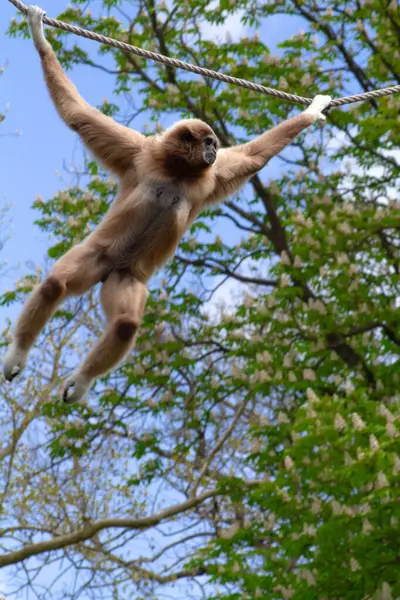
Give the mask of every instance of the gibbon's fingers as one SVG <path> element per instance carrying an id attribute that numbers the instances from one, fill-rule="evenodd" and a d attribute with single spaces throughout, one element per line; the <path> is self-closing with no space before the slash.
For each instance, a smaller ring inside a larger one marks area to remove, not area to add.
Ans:
<path id="1" fill-rule="evenodd" d="M 124 271 L 114 271 L 103 285 L 101 292 L 101 299 L 104 310 L 107 316 L 108 324 L 107 330 L 103 336 L 92 349 L 82 364 L 71 377 L 66 380 L 63 397 L 64 402 L 71 403 L 82 400 L 90 389 L 94 379 L 106 373 L 120 362 L 133 347 L 143 315 L 148 295 L 147 288 L 139 281 L 133 278 L 128 269 Z"/>
<path id="2" fill-rule="evenodd" d="M 51 47 L 49 43 L 46 39 L 44 35 L 43 26 L 43 18 L 46 13 L 40 7 L 33 5 L 28 7 L 27 17 L 29 25 L 31 32 L 34 44 L 38 51 L 42 49 Z"/>
<path id="3" fill-rule="evenodd" d="M 303 113 L 308 114 L 314 116 L 316 120 L 322 122 L 326 121 L 326 116 L 322 112 L 330 103 L 332 99 L 330 95 L 316 95 L 311 104 Z"/>

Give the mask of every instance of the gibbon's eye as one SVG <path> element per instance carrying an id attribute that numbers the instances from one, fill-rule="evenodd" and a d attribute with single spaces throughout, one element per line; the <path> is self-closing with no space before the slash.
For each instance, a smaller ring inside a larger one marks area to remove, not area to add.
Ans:
<path id="1" fill-rule="evenodd" d="M 187 142 L 192 142 L 196 141 L 196 139 L 194 135 L 189 131 L 184 131 L 181 136 L 181 140 Z"/>

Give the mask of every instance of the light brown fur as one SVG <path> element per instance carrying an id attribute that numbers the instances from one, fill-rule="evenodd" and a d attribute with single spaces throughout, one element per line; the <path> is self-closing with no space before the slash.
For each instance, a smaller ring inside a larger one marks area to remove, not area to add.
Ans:
<path id="1" fill-rule="evenodd" d="M 29 350 L 40 332 L 59 304 L 69 295 L 81 294 L 103 280 L 102 303 L 108 322 L 107 330 L 73 377 L 66 383 L 64 399 L 69 402 L 82 398 L 90 387 L 92 380 L 115 366 L 132 347 L 144 310 L 148 292 L 146 286 L 153 273 L 173 255 L 184 233 L 203 208 L 235 192 L 303 130 L 321 116 L 318 110 L 304 112 L 288 120 L 249 143 L 221 150 L 213 130 L 205 123 L 197 119 L 182 120 L 161 135 L 146 137 L 119 124 L 86 103 L 66 76 L 42 30 L 42 11 L 36 7 L 29 7 L 28 18 L 35 44 L 40 56 L 47 86 L 57 111 L 68 126 L 79 134 L 85 144 L 102 163 L 119 177 L 120 187 L 118 196 L 98 227 L 80 244 L 75 246 L 56 263 L 47 278 L 39 285 L 25 304 L 16 325 L 13 343 L 6 357 L 4 371 L 9 381 L 23 369 Z"/>

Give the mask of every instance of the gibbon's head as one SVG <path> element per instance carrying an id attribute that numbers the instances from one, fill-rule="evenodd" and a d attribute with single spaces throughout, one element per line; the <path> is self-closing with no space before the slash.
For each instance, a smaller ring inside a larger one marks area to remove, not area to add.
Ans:
<path id="1" fill-rule="evenodd" d="M 211 128 L 207 124 L 200 120 L 196 119 L 188 119 L 180 121 L 164 133 L 162 137 L 161 142 L 165 160 L 165 166 L 172 174 L 181 176 L 200 175 L 204 170 L 208 169 L 215 163 L 219 146 L 219 140 Z"/>

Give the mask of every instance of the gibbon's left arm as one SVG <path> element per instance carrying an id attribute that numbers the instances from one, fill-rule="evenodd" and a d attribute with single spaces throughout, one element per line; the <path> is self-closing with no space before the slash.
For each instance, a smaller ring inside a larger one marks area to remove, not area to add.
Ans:
<path id="1" fill-rule="evenodd" d="M 215 164 L 216 174 L 216 186 L 213 192 L 206 201 L 205 206 L 222 200 L 239 189 L 248 179 L 264 167 L 271 158 L 280 152 L 299 134 L 307 127 L 317 121 L 325 121 L 326 117 L 322 114 L 322 110 L 328 106 L 331 101 L 331 97 L 326 95 L 317 95 L 310 106 L 301 113 L 287 120 L 253 140 L 247 143 L 229 148 L 225 148 L 218 151 L 217 159 Z"/>
<path id="2" fill-rule="evenodd" d="M 55 106 L 60 116 L 68 126 L 79 134 L 85 144 L 102 163 L 118 175 L 122 175 L 132 164 L 132 157 L 142 148 L 145 138 L 141 134 L 119 124 L 90 105 L 80 96 L 74 85 L 68 78 L 64 72 L 50 44 L 45 38 L 43 30 L 43 17 L 46 13 L 38 6 L 28 6 L 28 21 L 34 44 L 40 56 L 47 86 Z"/>

